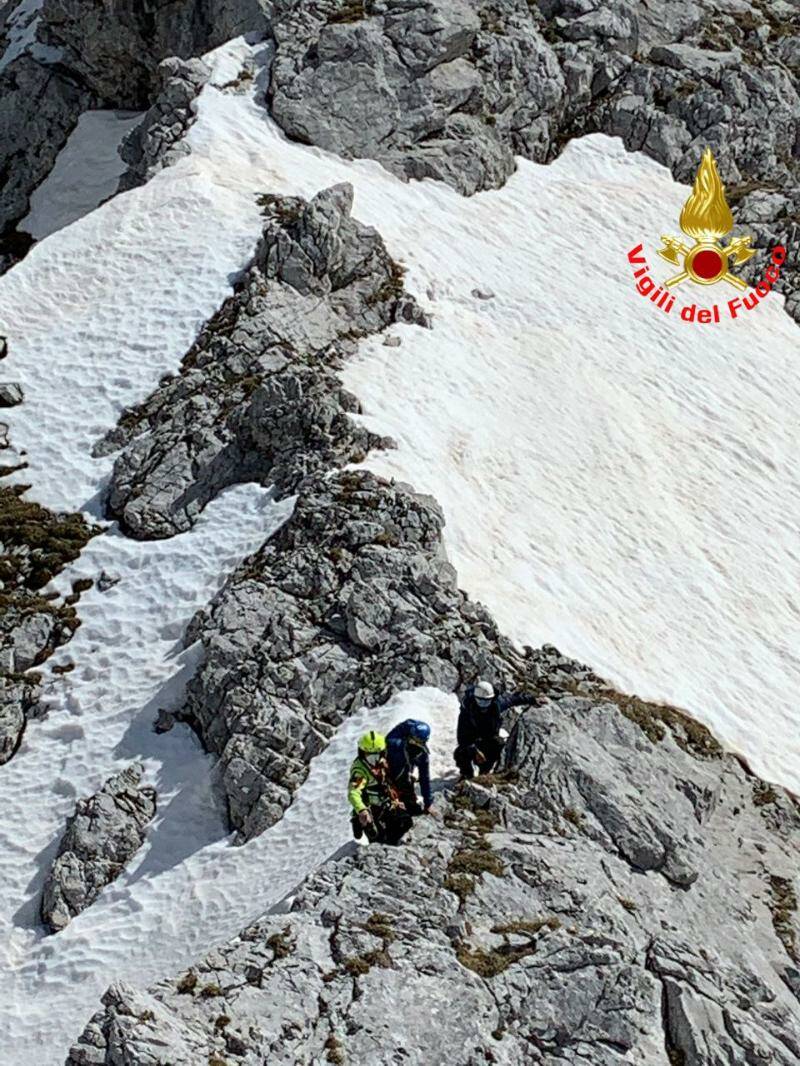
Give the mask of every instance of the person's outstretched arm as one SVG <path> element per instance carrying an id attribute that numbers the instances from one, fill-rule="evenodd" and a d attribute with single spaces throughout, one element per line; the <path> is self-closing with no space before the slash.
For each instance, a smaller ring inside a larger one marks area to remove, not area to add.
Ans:
<path id="1" fill-rule="evenodd" d="M 528 706 L 534 704 L 537 697 L 533 694 L 524 692 L 511 693 L 503 694 L 498 697 L 497 702 L 500 710 L 504 711 L 510 708 L 518 706 Z"/>

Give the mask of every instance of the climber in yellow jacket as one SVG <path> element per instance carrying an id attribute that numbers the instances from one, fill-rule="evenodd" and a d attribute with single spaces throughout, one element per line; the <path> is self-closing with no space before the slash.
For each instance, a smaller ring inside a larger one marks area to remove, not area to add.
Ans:
<path id="1" fill-rule="evenodd" d="M 385 736 L 372 730 L 361 737 L 358 743 L 358 754 L 351 767 L 348 792 L 348 799 L 353 811 L 352 818 L 353 833 L 356 839 L 366 836 L 369 842 L 396 845 L 412 823 L 412 817 L 405 809 L 395 789 L 391 786 L 387 756 L 387 744 Z"/>

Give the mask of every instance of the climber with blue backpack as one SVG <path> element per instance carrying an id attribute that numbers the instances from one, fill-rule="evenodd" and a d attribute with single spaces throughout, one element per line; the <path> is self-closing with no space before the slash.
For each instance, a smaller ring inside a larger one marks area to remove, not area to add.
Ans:
<path id="1" fill-rule="evenodd" d="M 407 813 L 413 816 L 430 812 L 432 797 L 428 743 L 431 733 L 430 725 L 423 721 L 408 719 L 393 727 L 386 737 L 387 745 L 387 759 L 390 779 Z M 415 770 L 418 779 L 422 803 L 418 801 L 415 785 Z"/>

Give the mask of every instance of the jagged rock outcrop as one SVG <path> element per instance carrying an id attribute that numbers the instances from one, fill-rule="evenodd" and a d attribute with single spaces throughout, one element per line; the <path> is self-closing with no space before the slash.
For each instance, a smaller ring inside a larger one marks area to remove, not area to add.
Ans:
<path id="1" fill-rule="evenodd" d="M 156 812 L 156 792 L 152 787 L 141 784 L 143 768 L 136 763 L 107 780 L 100 790 L 92 796 L 77 802 L 75 812 L 68 821 L 56 858 L 44 884 L 41 907 L 42 920 L 51 932 L 58 932 L 95 900 L 104 887 L 116 879 L 144 841 L 147 827 Z"/>
<path id="2" fill-rule="evenodd" d="M 120 180 L 118 191 L 122 192 L 144 183 L 162 168 L 170 165 L 189 152 L 184 138 L 195 117 L 195 101 L 210 75 L 209 67 L 200 59 L 183 60 L 171 56 L 158 66 L 159 88 L 155 100 L 142 121 L 127 137 L 120 148 L 120 156 L 129 167 Z"/>
<path id="3" fill-rule="evenodd" d="M 189 686 L 182 716 L 190 721 L 208 749 L 220 755 L 220 773 L 231 823 L 248 840 L 278 820 L 307 774 L 310 760 L 324 748 L 340 723 L 360 707 L 381 705 L 400 689 L 429 684 L 453 691 L 485 673 L 507 684 L 537 685 L 541 673 L 562 669 L 575 683 L 594 677 L 584 667 L 546 652 L 518 652 L 499 634 L 488 613 L 458 590 L 455 572 L 443 556 L 441 544 L 442 515 L 434 500 L 369 474 L 347 472 L 306 482 L 288 523 L 256 553 L 243 561 L 208 608 L 193 619 L 185 639 L 202 641 L 205 656 Z"/>
<path id="4" fill-rule="evenodd" d="M 704 146 L 712 146 L 732 199 L 737 223 L 753 231 L 758 247 L 791 246 L 796 238 L 800 189 L 797 149 L 800 138 L 800 97 L 796 83 L 800 64 L 800 15 L 794 5 L 742 0 L 650 5 L 638 0 L 616 0 L 601 7 L 583 0 L 422 0 L 413 4 L 402 0 L 277 0 L 273 28 L 276 46 L 269 97 L 270 112 L 289 135 L 348 157 L 369 156 L 405 177 L 437 177 L 465 193 L 502 184 L 513 170 L 515 153 L 541 163 L 552 159 L 571 138 L 595 131 L 622 137 L 628 150 L 641 150 L 670 168 L 677 179 L 691 181 Z M 776 287 L 787 294 L 791 314 L 800 315 L 800 283 L 792 266 Z M 765 260 L 760 255 L 748 269 L 753 281 L 762 274 Z"/>
<path id="5" fill-rule="evenodd" d="M 289 913 L 259 921 L 177 977 L 146 991 L 115 984 L 69 1056 L 68 1066 L 145 1062 L 181 1066 L 208 1061 L 266 1062 L 296 1066 L 320 1062 L 465 1063 L 664 1066 L 770 1062 L 776 1066 L 794 1066 L 800 1056 L 800 1006 L 796 997 L 798 919 L 794 891 L 800 847 L 800 818 L 793 799 L 753 778 L 735 757 L 723 755 L 703 729 L 660 707 L 564 697 L 523 713 L 508 745 L 506 774 L 444 793 L 437 798 L 440 820 L 419 819 L 407 843 L 396 849 L 373 847 L 323 866 L 300 887 Z"/>
<path id="6" fill-rule="evenodd" d="M 270 213 L 251 265 L 233 295 L 205 327 L 184 360 L 181 375 L 165 382 L 143 405 L 123 415 L 119 425 L 95 449 L 95 456 L 124 447 L 115 463 L 108 494 L 108 510 L 131 535 L 144 538 L 169 536 L 189 528 L 208 501 L 230 484 L 249 481 L 274 484 L 281 493 L 292 492 L 307 475 L 362 458 L 377 439 L 348 416 L 360 409 L 354 397 L 342 388 L 335 371 L 355 340 L 399 320 L 428 322 L 403 289 L 402 270 L 390 257 L 377 231 L 351 218 L 352 187 L 341 185 L 321 192 L 310 201 L 265 197 L 265 210 Z"/>
<path id="7" fill-rule="evenodd" d="M 525 4 L 520 5 L 520 15 L 504 20 L 498 33 L 482 4 L 469 0 L 426 0 L 413 4 L 400 0 L 298 3 L 278 1 L 272 30 L 277 44 L 270 90 L 270 111 L 289 136 L 348 157 L 373 156 L 394 172 L 412 178 L 434 177 L 446 181 L 464 194 L 502 185 L 513 171 L 515 152 L 541 162 L 547 158 L 563 104 L 564 82 L 554 54 L 537 30 Z"/>

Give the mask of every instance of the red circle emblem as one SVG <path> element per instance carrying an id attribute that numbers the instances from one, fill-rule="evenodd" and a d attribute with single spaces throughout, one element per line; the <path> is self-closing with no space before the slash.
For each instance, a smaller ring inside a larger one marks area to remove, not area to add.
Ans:
<path id="1" fill-rule="evenodd" d="M 709 249 L 702 249 L 693 259 L 691 265 L 693 272 L 700 278 L 710 281 L 717 278 L 722 272 L 724 266 L 722 256 L 716 251 Z"/>

